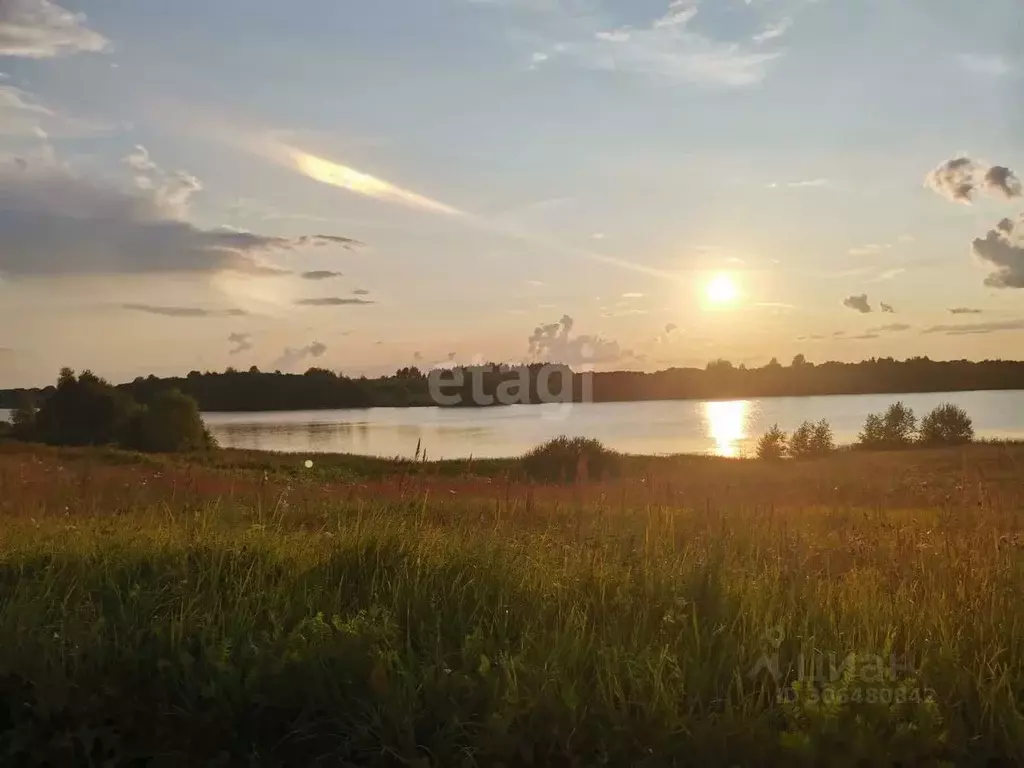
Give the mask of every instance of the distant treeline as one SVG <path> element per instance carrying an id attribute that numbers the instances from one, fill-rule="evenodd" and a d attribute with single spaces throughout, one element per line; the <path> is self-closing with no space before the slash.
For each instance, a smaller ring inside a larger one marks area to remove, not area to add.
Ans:
<path id="1" fill-rule="evenodd" d="M 515 396 L 522 402 L 542 402 L 545 389 L 558 395 L 571 385 L 571 400 L 618 401 L 731 398 L 1024 389 L 1024 361 L 933 361 L 923 356 L 901 361 L 890 358 L 875 358 L 857 363 L 830 362 L 814 365 L 799 355 L 787 366 L 774 361 L 761 368 L 749 368 L 723 360 L 712 361 L 704 368 L 675 368 L 653 373 L 617 371 L 592 374 L 571 371 L 567 367 L 536 364 L 527 366 L 489 365 L 445 370 L 444 405 L 470 407 L 505 402 L 511 381 L 525 382 Z M 254 367 L 246 371 L 230 369 L 222 373 L 192 371 L 185 377 L 142 377 L 118 386 L 142 405 L 151 402 L 157 392 L 173 388 L 195 399 L 203 411 L 247 411 L 426 406 L 436 404 L 427 373 L 411 366 L 381 378 L 352 378 L 321 368 L 311 368 L 303 374 L 263 372 Z M 28 397 L 39 402 L 51 394 L 54 387 L 29 390 L 0 390 L 0 408 L 15 408 Z"/>

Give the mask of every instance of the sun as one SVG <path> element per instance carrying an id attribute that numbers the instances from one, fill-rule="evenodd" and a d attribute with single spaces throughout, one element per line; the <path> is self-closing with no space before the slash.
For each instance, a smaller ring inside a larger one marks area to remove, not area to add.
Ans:
<path id="1" fill-rule="evenodd" d="M 710 280 L 705 287 L 705 295 L 709 303 L 716 306 L 722 306 L 731 304 L 736 301 L 739 295 L 739 290 L 735 282 L 732 277 L 724 273 L 719 273 Z"/>

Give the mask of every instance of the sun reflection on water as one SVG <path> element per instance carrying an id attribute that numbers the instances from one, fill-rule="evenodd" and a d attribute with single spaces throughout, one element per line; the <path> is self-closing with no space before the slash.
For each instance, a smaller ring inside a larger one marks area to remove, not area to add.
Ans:
<path id="1" fill-rule="evenodd" d="M 704 403 L 703 413 L 706 433 L 715 441 L 714 454 L 721 456 L 734 458 L 740 456 L 741 444 L 747 437 L 747 429 L 751 405 L 749 401 L 717 401 Z"/>

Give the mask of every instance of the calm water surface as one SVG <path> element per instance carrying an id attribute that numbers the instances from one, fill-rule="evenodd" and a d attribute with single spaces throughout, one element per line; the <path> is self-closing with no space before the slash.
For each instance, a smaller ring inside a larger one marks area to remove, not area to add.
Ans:
<path id="1" fill-rule="evenodd" d="M 393 408 L 249 413 L 204 413 L 205 420 L 221 446 L 301 453 L 340 452 L 390 457 L 414 455 L 418 442 L 430 458 L 501 457 L 518 455 L 547 439 L 560 435 L 593 437 L 622 452 L 643 454 L 702 453 L 730 456 L 752 455 L 757 438 L 775 422 L 788 432 L 805 420 L 829 419 L 838 443 L 854 442 L 868 412 L 877 412 L 900 398 L 920 416 L 943 401 L 957 403 L 972 416 L 978 437 L 1024 439 L 1024 390 L 925 394 L 769 398 L 729 401 L 670 401 L 498 407 L 475 409 Z"/>

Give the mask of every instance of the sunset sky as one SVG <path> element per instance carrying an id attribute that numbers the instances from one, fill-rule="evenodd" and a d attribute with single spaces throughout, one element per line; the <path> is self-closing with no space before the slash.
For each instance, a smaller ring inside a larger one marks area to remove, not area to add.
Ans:
<path id="1" fill-rule="evenodd" d="M 936 358 L 1024 358 L 1024 201 L 1016 172 L 1024 168 L 1024 8 L 1018 0 L 614 0 L 60 0 L 0 0 L 0 387 L 49 384 L 63 364 L 117 380 L 233 366 L 300 371 L 312 365 L 371 376 L 407 365 L 548 358 L 606 369 L 656 370 L 724 357 L 753 366 L 803 353 L 812 361 L 927 355 Z"/>

